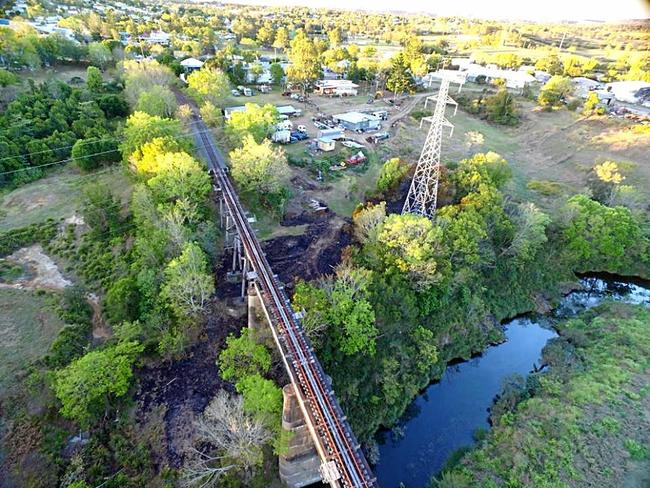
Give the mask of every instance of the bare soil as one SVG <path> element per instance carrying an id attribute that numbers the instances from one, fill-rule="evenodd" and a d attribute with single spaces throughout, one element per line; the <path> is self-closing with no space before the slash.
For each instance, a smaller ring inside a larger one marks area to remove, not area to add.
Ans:
<path id="1" fill-rule="evenodd" d="M 17 279 L 14 283 L 0 283 L 0 287 L 22 289 L 38 289 L 61 290 L 73 283 L 64 277 L 59 270 L 56 264 L 49 256 L 44 253 L 42 246 L 37 244 L 21 249 L 6 257 L 7 261 L 23 266 L 25 270 L 22 276 Z"/>

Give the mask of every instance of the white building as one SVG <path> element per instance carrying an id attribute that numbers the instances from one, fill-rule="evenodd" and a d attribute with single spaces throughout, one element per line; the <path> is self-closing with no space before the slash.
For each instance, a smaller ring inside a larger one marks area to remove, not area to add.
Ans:
<path id="1" fill-rule="evenodd" d="M 204 63 L 204 62 L 192 57 L 190 57 L 180 62 L 181 65 L 186 72 L 188 72 L 201 69 Z"/>
<path id="2" fill-rule="evenodd" d="M 361 131 L 380 129 L 381 118 L 372 115 L 354 111 L 335 115 L 333 117 L 334 121 L 338 123 L 345 128 L 350 130 Z"/>
<path id="3" fill-rule="evenodd" d="M 639 99 L 639 92 L 643 89 L 650 88 L 650 83 L 642 81 L 620 81 L 616 82 L 608 83 L 607 86 L 614 95 L 618 101 L 634 104 L 641 104 L 645 106 L 650 106 L 650 101 L 646 102 Z"/>
<path id="4" fill-rule="evenodd" d="M 574 87 L 576 95 L 585 98 L 588 96 L 589 92 L 596 90 L 600 90 L 604 88 L 604 85 L 597 81 L 589 78 L 583 77 L 574 77 L 571 81 Z"/>
<path id="5" fill-rule="evenodd" d="M 465 71 L 467 75 L 467 81 L 473 82 L 480 81 L 482 78 L 487 84 L 497 79 L 504 79 L 506 87 L 520 89 L 536 81 L 535 77 L 523 71 L 516 71 L 501 69 L 494 66 L 483 66 L 471 63 Z"/>
<path id="6" fill-rule="evenodd" d="M 155 31 L 151 32 L 148 36 L 142 36 L 141 39 L 146 42 L 150 44 L 158 44 L 164 46 L 168 46 L 170 43 L 171 35 L 163 31 L 159 30 L 160 31 Z"/>
<path id="7" fill-rule="evenodd" d="M 358 93 L 358 85 L 349 80 L 321 80 L 316 82 L 314 92 L 319 95 L 340 96 L 356 96 Z"/>

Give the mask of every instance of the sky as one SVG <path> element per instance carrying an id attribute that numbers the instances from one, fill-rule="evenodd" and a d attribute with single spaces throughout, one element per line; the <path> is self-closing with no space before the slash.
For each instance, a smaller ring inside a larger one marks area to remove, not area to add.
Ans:
<path id="1" fill-rule="evenodd" d="M 391 11 L 424 12 L 446 16 L 457 16 L 494 19 L 521 19 L 541 21 L 562 20 L 607 20 L 650 19 L 650 0 L 480 0 L 224 0 L 233 3 L 272 5 L 278 6 L 297 5 L 346 9 L 357 9 L 377 11 Z"/>

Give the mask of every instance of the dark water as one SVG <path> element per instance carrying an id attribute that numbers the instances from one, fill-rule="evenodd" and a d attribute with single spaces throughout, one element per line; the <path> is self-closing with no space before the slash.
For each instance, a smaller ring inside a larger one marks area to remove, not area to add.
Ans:
<path id="1" fill-rule="evenodd" d="M 596 278 L 583 278 L 584 291 L 573 292 L 563 299 L 561 306 L 549 316 L 526 316 L 514 319 L 506 324 L 506 342 L 489 348 L 481 356 L 447 368 L 440 382 L 430 385 L 410 406 L 401 425 L 403 435 L 384 433 L 380 445 L 380 462 L 374 469 L 382 488 L 397 488 L 401 482 L 408 488 L 425 488 L 432 476 L 442 468 L 449 455 L 458 448 L 474 444 L 472 433 L 479 427 L 488 428 L 488 410 L 504 379 L 513 374 L 527 375 L 540 360 L 542 350 L 548 340 L 557 335 L 548 327 L 552 320 L 572 315 L 586 308 L 593 307 L 607 298 L 629 302 L 650 304 L 650 287 Z"/>

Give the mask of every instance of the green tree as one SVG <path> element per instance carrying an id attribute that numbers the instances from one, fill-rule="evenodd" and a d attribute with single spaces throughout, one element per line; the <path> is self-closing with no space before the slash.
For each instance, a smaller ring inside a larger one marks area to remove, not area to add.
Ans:
<path id="1" fill-rule="evenodd" d="M 296 35 L 291 41 L 288 55 L 290 62 L 286 72 L 288 80 L 298 84 L 302 87 L 303 93 L 305 93 L 308 86 L 319 78 L 321 73 L 320 58 L 318 53 L 314 44 L 308 37 L 303 30 L 299 30 Z"/>
<path id="2" fill-rule="evenodd" d="M 99 42 L 93 42 L 88 45 L 88 57 L 91 64 L 100 68 L 103 69 L 112 61 L 112 54 L 109 48 L 103 44 Z"/>
<path id="3" fill-rule="evenodd" d="M 244 410 L 248 413 L 261 420 L 270 427 L 277 429 L 281 418 L 283 398 L 282 391 L 273 381 L 264 378 L 258 374 L 246 376 L 236 383 L 236 387 L 237 391 L 244 396 Z"/>
<path id="4" fill-rule="evenodd" d="M 94 93 L 98 93 L 102 91 L 103 85 L 103 79 L 100 71 L 97 67 L 93 66 L 88 66 L 86 73 L 86 83 L 89 91 Z"/>
<path id="5" fill-rule="evenodd" d="M 514 125 L 518 123 L 519 119 L 515 102 L 513 97 L 506 88 L 502 88 L 494 95 L 486 97 L 485 102 L 486 111 L 488 120 L 504 125 Z"/>
<path id="6" fill-rule="evenodd" d="M 269 103 L 263 106 L 251 103 L 245 104 L 245 110 L 231 113 L 230 117 L 226 123 L 225 130 L 233 145 L 241 145 L 246 136 L 252 136 L 257 143 L 260 143 L 272 133 L 279 119 L 279 114 L 277 108 Z"/>
<path id="7" fill-rule="evenodd" d="M 19 78 L 13 73 L 4 69 L 0 69 L 0 87 L 5 88 L 11 85 L 18 84 Z"/>
<path id="8" fill-rule="evenodd" d="M 541 58 L 535 63 L 535 68 L 539 70 L 545 71 L 552 75 L 560 75 L 564 72 L 563 64 L 559 58 L 556 54 L 551 54 Z"/>
<path id="9" fill-rule="evenodd" d="M 629 209 L 622 207 L 608 207 L 597 202 L 584 195 L 576 195 L 568 200 L 569 219 L 564 231 L 567 249 L 574 263 L 574 269 L 581 270 L 600 270 L 614 272 L 629 272 L 642 263 L 648 261 L 648 240 L 639 224 Z"/>
<path id="10" fill-rule="evenodd" d="M 391 61 L 391 67 L 386 82 L 386 87 L 396 95 L 406 92 L 411 93 L 415 92 L 415 82 L 410 71 L 409 65 L 405 59 L 403 53 L 398 53 Z"/>
<path id="11" fill-rule="evenodd" d="M 177 107 L 176 97 L 170 89 L 164 86 L 158 85 L 154 85 L 149 90 L 141 92 L 135 107 L 136 111 L 144 112 L 150 115 L 164 117 L 170 117 L 174 115 Z"/>
<path id="12" fill-rule="evenodd" d="M 555 106 L 559 106 L 562 102 L 564 100 L 573 93 L 573 87 L 569 78 L 567 78 L 560 76 L 554 76 L 541 88 L 538 100 L 539 105 L 549 109 Z"/>
<path id="13" fill-rule="evenodd" d="M 186 243 L 180 256 L 170 261 L 164 272 L 165 280 L 161 289 L 161 297 L 167 301 L 179 320 L 188 316 L 195 317 L 202 312 L 207 301 L 214 292 L 214 281 L 209 271 L 206 256 L 199 246 L 194 243 Z"/>
<path id="14" fill-rule="evenodd" d="M 398 158 L 393 158 L 386 161 L 382 167 L 377 182 L 377 189 L 380 193 L 395 190 L 405 176 L 408 172 L 409 168 L 407 164 Z"/>
<path id="15" fill-rule="evenodd" d="M 600 102 L 597 92 L 592 91 L 588 93 L 588 94 L 583 107 L 583 115 L 591 115 L 595 113 L 603 114 L 605 111 L 605 109 L 600 107 L 599 108 Z"/>
<path id="16" fill-rule="evenodd" d="M 149 142 L 158 137 L 168 137 L 175 138 L 182 134 L 182 129 L 179 121 L 150 115 L 143 112 L 134 112 L 127 120 L 126 126 L 123 131 L 123 141 L 120 147 L 124 161 L 128 160 L 130 156 L 141 157 L 141 149 L 145 143 Z M 187 140 L 184 140 L 184 144 L 187 144 Z"/>
<path id="17" fill-rule="evenodd" d="M 279 63 L 273 63 L 270 67 L 270 73 L 274 84 L 279 85 L 282 81 L 285 75 L 285 73 L 282 67 Z"/>
<path id="18" fill-rule="evenodd" d="M 230 84 L 227 75 L 220 70 L 213 68 L 206 68 L 205 65 L 202 69 L 192 72 L 187 78 L 188 88 L 191 94 L 197 99 L 210 101 L 216 105 L 222 105 L 230 90 Z"/>
<path id="19" fill-rule="evenodd" d="M 252 336 L 249 329 L 245 328 L 241 330 L 241 335 L 237 338 L 231 335 L 226 339 L 226 348 L 220 353 L 218 363 L 222 378 L 236 382 L 248 375 L 259 374 L 264 375 L 269 371 L 271 364 L 271 356 L 265 346 L 256 342 Z"/>
<path id="20" fill-rule="evenodd" d="M 383 258 L 386 265 L 409 275 L 416 289 L 424 290 L 442 279 L 442 275 L 445 271 L 443 241 L 443 234 L 441 229 L 433 224 L 428 218 L 409 214 L 402 215 L 392 214 L 385 219 L 379 230 L 378 241 L 384 248 Z"/>
<path id="21" fill-rule="evenodd" d="M 71 152 L 71 156 L 79 167 L 85 171 L 90 171 L 95 169 L 104 164 L 109 164 L 120 160 L 120 153 L 116 142 L 113 138 L 105 137 L 89 137 L 91 138 L 77 140 L 73 146 Z"/>
<path id="22" fill-rule="evenodd" d="M 61 404 L 60 412 L 63 416 L 74 420 L 84 427 L 88 427 L 106 411 L 114 400 L 125 395 L 129 388 L 133 374 L 132 367 L 138 355 L 144 348 L 136 342 L 126 342 L 103 349 L 90 352 L 70 364 L 55 374 L 54 391 Z"/>
<path id="23" fill-rule="evenodd" d="M 247 192 L 265 194 L 272 194 L 280 191 L 288 171 L 288 167 L 284 153 L 281 149 L 272 148 L 271 142 L 267 140 L 257 143 L 252 135 L 246 135 L 241 148 L 236 149 L 230 153 L 231 171 L 232 177 L 242 191 Z"/>

